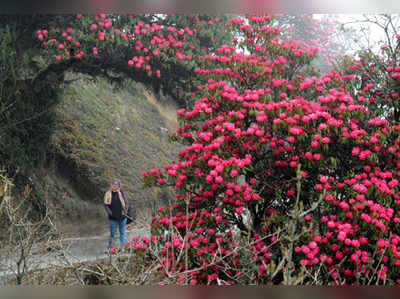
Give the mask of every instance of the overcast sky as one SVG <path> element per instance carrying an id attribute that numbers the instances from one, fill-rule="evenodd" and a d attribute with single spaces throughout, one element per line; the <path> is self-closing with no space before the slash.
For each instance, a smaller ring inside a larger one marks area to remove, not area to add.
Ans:
<path id="1" fill-rule="evenodd" d="M 356 22 L 364 19 L 363 14 L 336 14 L 334 15 L 330 15 L 335 17 L 340 23 L 345 24 L 345 28 L 353 28 L 360 32 L 363 27 L 368 29 L 365 34 L 360 34 L 362 38 L 359 40 L 360 44 L 360 48 L 363 45 L 368 48 L 368 39 L 371 45 L 373 45 L 373 50 L 378 51 L 382 45 L 381 41 L 385 39 L 384 31 L 375 24 L 364 22 Z M 316 18 L 323 18 L 325 14 L 314 14 L 313 16 Z M 357 48 L 353 50 L 358 50 Z"/>

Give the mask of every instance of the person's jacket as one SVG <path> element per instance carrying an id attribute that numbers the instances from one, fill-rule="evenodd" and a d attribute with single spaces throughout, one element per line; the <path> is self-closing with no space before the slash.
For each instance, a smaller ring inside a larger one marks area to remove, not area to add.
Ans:
<path id="1" fill-rule="evenodd" d="M 104 203 L 105 209 L 110 219 L 111 219 L 112 215 L 111 205 L 112 197 L 112 190 L 108 190 L 105 194 L 104 199 Z M 121 191 L 116 191 L 118 192 L 118 196 L 121 203 L 122 209 L 122 213 L 123 219 L 127 213 L 129 206 L 129 204 L 125 196 L 124 195 L 123 191 L 119 190 Z"/>

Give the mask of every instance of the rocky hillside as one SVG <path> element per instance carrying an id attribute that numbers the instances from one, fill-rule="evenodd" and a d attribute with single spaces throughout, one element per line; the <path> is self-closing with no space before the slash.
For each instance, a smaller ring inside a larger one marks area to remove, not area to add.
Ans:
<path id="1" fill-rule="evenodd" d="M 113 178 L 120 178 L 123 183 L 123 189 L 136 210 L 138 217 L 137 224 L 146 223 L 160 204 L 173 196 L 172 191 L 164 189 L 144 189 L 142 185 L 141 172 L 155 167 L 159 167 L 176 159 L 179 145 L 168 142 L 168 133 L 174 131 L 177 127 L 175 107 L 172 101 L 158 99 L 140 83 L 129 82 L 122 88 L 116 89 L 107 82 L 101 79 L 94 81 L 80 75 L 69 74 L 69 79 L 75 81 L 64 89 L 62 104 L 58 107 L 59 121 L 52 137 L 47 163 L 38 169 L 33 180 L 43 192 L 56 212 L 59 226 L 62 232 L 83 235 L 95 234 L 107 229 L 107 223 L 102 203 L 103 194 L 108 188 Z"/>

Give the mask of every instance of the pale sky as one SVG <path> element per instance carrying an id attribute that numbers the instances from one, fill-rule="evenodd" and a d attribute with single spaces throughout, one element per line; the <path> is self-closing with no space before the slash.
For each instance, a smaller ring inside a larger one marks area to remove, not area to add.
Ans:
<path id="1" fill-rule="evenodd" d="M 360 46 L 363 45 L 367 47 L 366 39 L 368 38 L 371 45 L 374 45 L 373 50 L 379 51 L 381 45 L 378 41 L 384 40 L 384 34 L 382 29 L 375 24 L 363 22 L 359 22 L 354 23 L 355 21 L 364 19 L 362 14 L 335 14 L 331 16 L 333 16 L 341 23 L 345 24 L 345 26 L 345 28 L 355 28 L 358 32 L 361 28 L 365 27 L 369 29 L 369 34 L 363 36 L 360 41 Z M 318 19 L 322 18 L 325 15 L 321 14 L 314 14 L 313 16 Z M 357 48 L 353 50 L 358 50 Z M 346 24 L 347 23 L 352 23 L 350 24 Z"/>

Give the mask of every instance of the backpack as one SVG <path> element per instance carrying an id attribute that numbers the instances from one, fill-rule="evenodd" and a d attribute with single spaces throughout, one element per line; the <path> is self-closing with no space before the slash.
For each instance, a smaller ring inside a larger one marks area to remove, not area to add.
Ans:
<path id="1" fill-rule="evenodd" d="M 127 215 L 125 215 L 127 219 L 127 224 L 129 224 L 133 222 L 136 218 L 136 214 L 134 208 L 133 210 L 133 206 L 128 202 L 128 206 Z M 123 196 L 126 200 L 125 195 L 122 191 L 121 189 L 121 193 Z"/>
<path id="2" fill-rule="evenodd" d="M 132 206 L 133 205 L 129 205 L 126 217 L 127 217 L 127 224 L 131 223 L 132 222 L 136 219 L 136 215 L 134 210 Z"/>

